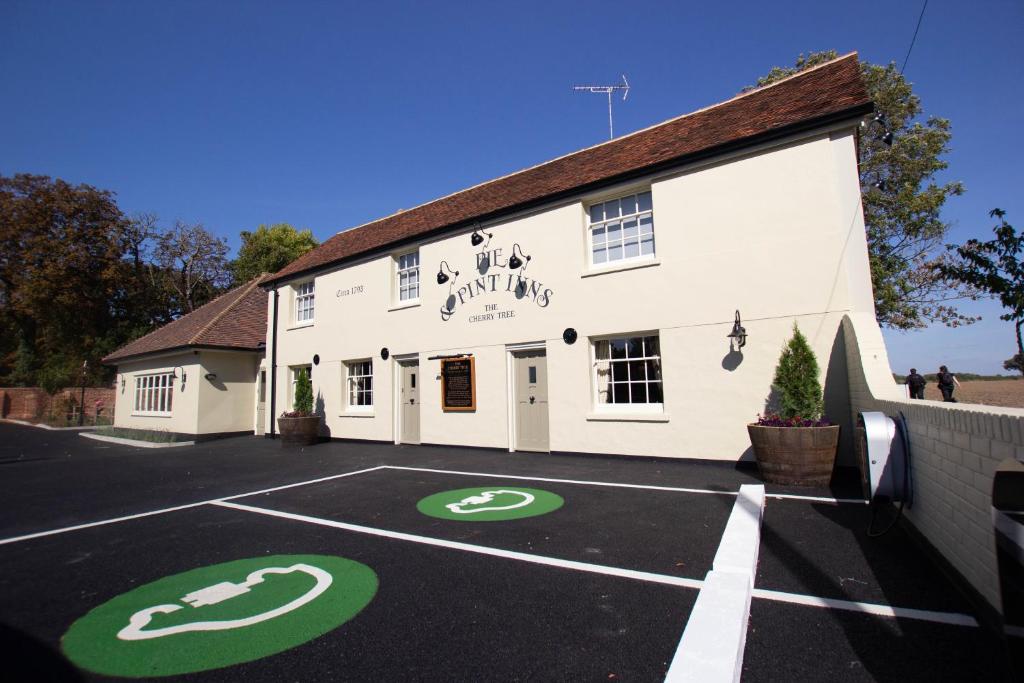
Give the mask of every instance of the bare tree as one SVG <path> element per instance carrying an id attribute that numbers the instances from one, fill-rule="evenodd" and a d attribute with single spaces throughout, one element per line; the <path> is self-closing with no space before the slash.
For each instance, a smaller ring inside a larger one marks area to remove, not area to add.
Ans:
<path id="1" fill-rule="evenodd" d="M 189 224 L 178 220 L 172 228 L 157 237 L 157 246 L 153 261 L 166 280 L 167 285 L 177 300 L 181 314 L 191 312 L 214 297 L 230 283 L 230 275 L 227 258 L 228 248 L 226 241 L 213 235 L 200 224 Z"/>

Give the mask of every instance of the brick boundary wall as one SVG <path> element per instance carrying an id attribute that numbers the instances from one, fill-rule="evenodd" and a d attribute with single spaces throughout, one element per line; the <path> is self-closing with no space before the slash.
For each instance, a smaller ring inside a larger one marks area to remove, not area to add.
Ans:
<path id="1" fill-rule="evenodd" d="M 851 406 L 854 421 L 858 412 L 880 411 L 892 417 L 902 411 L 907 420 L 911 444 L 914 505 L 905 511 L 905 517 L 997 611 L 1002 612 L 991 507 L 992 484 L 995 470 L 999 463 L 1010 457 L 1024 462 L 1024 409 L 907 399 L 893 379 L 880 329 L 872 316 L 852 314 L 843 319 L 843 335 L 848 367 Z"/>
<path id="2" fill-rule="evenodd" d="M 58 400 L 66 397 L 76 408 L 81 398 L 81 389 L 65 389 L 51 395 L 40 387 L 10 387 L 0 389 L 0 417 L 9 419 L 26 420 L 36 420 L 56 409 Z M 85 408 L 87 416 L 95 413 L 97 400 L 103 400 L 101 415 L 113 416 L 117 393 L 114 388 L 98 387 L 88 387 L 85 394 Z"/>

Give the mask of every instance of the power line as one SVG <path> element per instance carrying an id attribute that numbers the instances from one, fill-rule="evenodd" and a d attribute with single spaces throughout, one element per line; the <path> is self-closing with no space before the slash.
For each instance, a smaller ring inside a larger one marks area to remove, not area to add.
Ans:
<path id="1" fill-rule="evenodd" d="M 902 75 L 908 61 L 916 40 L 922 21 L 926 9 L 928 4 L 928 0 L 925 0 L 917 22 L 917 24 L 909 48 L 902 66 L 901 65 L 900 74 Z"/>

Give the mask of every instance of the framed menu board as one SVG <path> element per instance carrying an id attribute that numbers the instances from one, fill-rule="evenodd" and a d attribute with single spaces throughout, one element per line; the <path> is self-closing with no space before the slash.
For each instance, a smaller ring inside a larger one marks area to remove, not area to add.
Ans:
<path id="1" fill-rule="evenodd" d="M 474 412 L 476 408 L 475 373 L 475 358 L 468 357 L 441 359 L 441 370 L 442 406 L 443 412 Z"/>

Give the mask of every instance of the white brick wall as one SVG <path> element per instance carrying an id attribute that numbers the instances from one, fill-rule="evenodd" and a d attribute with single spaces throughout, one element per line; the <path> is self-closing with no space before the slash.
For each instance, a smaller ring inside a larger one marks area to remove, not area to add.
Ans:
<path id="1" fill-rule="evenodd" d="M 913 481 L 915 495 L 913 508 L 907 510 L 904 515 L 997 610 L 1001 606 L 991 514 L 991 489 L 995 469 L 1002 460 L 1012 457 L 1024 461 L 1024 410 L 997 407 L 910 400 L 902 397 L 892 377 L 880 330 L 872 315 L 850 314 L 843 322 L 853 412 L 881 411 L 891 416 L 903 411 L 910 429 Z"/>

